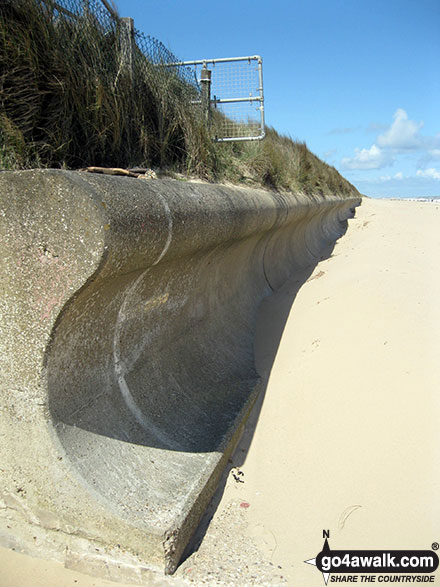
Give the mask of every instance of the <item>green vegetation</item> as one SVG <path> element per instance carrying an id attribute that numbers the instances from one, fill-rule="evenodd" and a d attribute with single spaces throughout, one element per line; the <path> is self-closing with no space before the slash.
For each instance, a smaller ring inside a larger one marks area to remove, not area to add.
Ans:
<path id="1" fill-rule="evenodd" d="M 331 166 L 321 160 L 309 151 L 305 143 L 295 141 L 288 137 L 280 135 L 272 128 L 267 128 L 264 141 L 221 144 L 218 171 L 221 177 L 235 183 L 242 183 L 262 185 L 269 188 L 309 194 L 324 195 L 359 196 L 357 190 Z"/>
<path id="2" fill-rule="evenodd" d="M 70 13 L 51 0 L 4 0 L 0 4 L 0 168 L 17 169 L 36 167 L 57 167 L 78 168 L 90 165 L 120 167 L 149 166 L 170 174 L 180 173 L 213 181 L 226 181 L 312 194 L 358 195 L 356 189 L 335 170 L 312 154 L 305 146 L 268 128 L 267 137 L 262 142 L 214 143 L 197 108 L 192 103 L 197 96 L 197 88 L 175 69 L 152 64 L 136 44 L 131 66 L 127 68 L 120 39 L 120 21 L 112 17 L 104 23 L 84 7 L 83 11 Z"/>

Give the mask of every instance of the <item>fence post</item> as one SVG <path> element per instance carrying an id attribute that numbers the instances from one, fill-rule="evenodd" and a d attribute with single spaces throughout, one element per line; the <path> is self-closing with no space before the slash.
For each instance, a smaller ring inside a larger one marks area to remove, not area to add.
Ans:
<path id="1" fill-rule="evenodd" d="M 210 118 L 211 110 L 210 112 L 211 92 L 211 70 L 208 70 L 205 62 L 203 68 L 201 71 L 201 94 L 202 110 L 208 125 L 210 124 Z"/>
<path id="2" fill-rule="evenodd" d="M 120 40 L 121 66 L 122 70 L 132 84 L 134 80 L 134 18 L 126 17 L 120 19 L 119 23 L 120 25 Z"/>

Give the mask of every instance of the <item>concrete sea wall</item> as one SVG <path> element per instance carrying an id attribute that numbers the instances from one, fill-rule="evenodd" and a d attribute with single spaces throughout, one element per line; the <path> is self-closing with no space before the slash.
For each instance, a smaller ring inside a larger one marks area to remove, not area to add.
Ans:
<path id="1" fill-rule="evenodd" d="M 65 561 L 65 565 L 114 578 L 122 576 L 141 581 L 148 564 L 173 572 L 210 499 L 259 389 L 253 358 L 253 340 L 256 311 L 261 300 L 301 269 L 317 263 L 325 250 L 342 235 L 359 199 L 321 198 L 171 180 L 154 181 L 53 170 L 0 173 L 2 256 L 2 279 L 0 355 L 0 456 L 2 483 L 0 489 L 0 542 L 14 548 Z"/>

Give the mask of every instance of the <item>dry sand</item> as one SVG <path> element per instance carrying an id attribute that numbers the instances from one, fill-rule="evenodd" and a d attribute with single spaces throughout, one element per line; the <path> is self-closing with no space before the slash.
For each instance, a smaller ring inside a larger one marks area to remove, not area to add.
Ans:
<path id="1" fill-rule="evenodd" d="M 301 288 L 293 281 L 263 303 L 259 317 L 256 350 L 258 370 L 268 381 L 218 493 L 204 521 L 205 527 L 213 515 L 199 548 L 181 566 L 173 579 L 158 577 L 155 585 L 202 584 L 323 586 L 323 578 L 317 569 L 302 562 L 315 557 L 323 546 L 322 530 L 330 530 L 330 547 L 336 549 L 430 549 L 432 542 L 440 542 L 440 427 L 438 423 L 440 412 L 440 271 L 440 209 L 438 204 L 366 199 L 330 258 L 320 263 Z M 0 549 L 0 587 L 108 586 L 112 583 L 64 570 L 59 564 L 40 561 Z M 434 582 L 440 584 L 440 571 Z"/>

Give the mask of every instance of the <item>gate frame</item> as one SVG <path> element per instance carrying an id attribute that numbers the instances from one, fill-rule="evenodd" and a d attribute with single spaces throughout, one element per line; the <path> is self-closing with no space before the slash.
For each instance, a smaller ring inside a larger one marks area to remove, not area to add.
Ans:
<path id="1" fill-rule="evenodd" d="M 262 140 L 266 135 L 265 129 L 264 108 L 263 74 L 262 71 L 262 58 L 258 55 L 229 58 L 207 59 L 180 62 L 165 64 L 166 66 L 181 67 L 202 65 L 201 76 L 200 80 L 202 92 L 201 101 L 196 102 L 205 106 L 205 114 L 209 125 L 210 117 L 210 111 L 212 106 L 217 107 L 217 104 L 247 102 L 260 102 L 258 109 L 260 112 L 260 134 L 256 136 L 238 137 L 226 137 L 222 138 L 214 137 L 213 140 L 217 142 L 248 141 Z M 258 76 L 259 80 L 258 95 L 240 98 L 217 98 L 211 99 L 210 93 L 211 83 L 211 70 L 208 69 L 208 64 L 212 64 L 232 62 L 238 62 L 241 61 L 257 61 L 258 65 Z"/>

